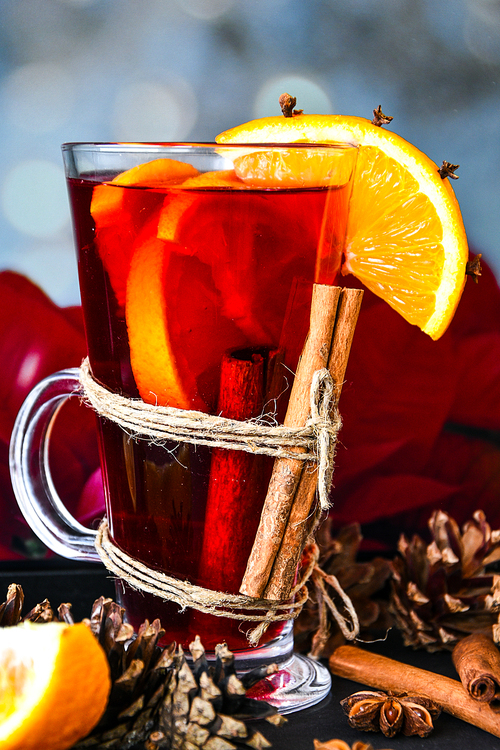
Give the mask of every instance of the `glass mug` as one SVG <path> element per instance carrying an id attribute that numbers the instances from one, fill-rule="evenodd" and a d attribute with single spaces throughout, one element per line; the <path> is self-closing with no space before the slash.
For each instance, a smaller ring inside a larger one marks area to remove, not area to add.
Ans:
<path id="1" fill-rule="evenodd" d="M 114 395 L 247 421 L 268 413 L 282 422 L 290 390 L 289 375 L 295 368 L 308 330 L 312 283 L 333 284 L 339 272 L 347 224 L 349 199 L 357 152 L 351 144 L 312 146 L 304 144 L 218 146 L 211 144 L 64 144 L 63 153 L 72 213 L 90 369 L 94 379 Z M 110 536 L 119 549 L 152 569 L 211 590 L 238 593 L 259 520 L 273 464 L 273 458 L 176 441 L 161 444 L 140 437 L 97 414 L 101 463 Z M 316 703 L 328 693 L 331 677 L 322 665 L 294 653 L 292 620 L 272 622 L 257 648 L 249 648 L 246 634 L 256 624 L 199 612 L 136 590 L 119 579 L 116 593 L 133 625 L 160 617 L 166 642 L 176 641 L 186 647 L 199 633 L 209 654 L 222 640 L 234 651 L 241 670 L 274 660 L 281 668 L 261 695 L 286 713 Z M 50 430 L 64 399 L 81 392 L 78 370 L 67 370 L 50 376 L 32 391 L 19 413 L 11 443 L 11 475 L 18 503 L 28 523 L 47 546 L 67 558 L 100 561 L 95 548 L 96 532 L 77 523 L 60 501 L 49 471 Z"/>

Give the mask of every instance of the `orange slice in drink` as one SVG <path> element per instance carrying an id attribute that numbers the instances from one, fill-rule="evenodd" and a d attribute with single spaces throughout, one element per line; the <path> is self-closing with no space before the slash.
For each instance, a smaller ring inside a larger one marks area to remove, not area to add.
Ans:
<path id="1" fill-rule="evenodd" d="M 63 623 L 34 624 L 27 622 L 19 626 L 0 629 L 0 747 L 4 750 L 65 750 L 90 732 L 104 713 L 110 689 L 109 667 L 104 651 L 85 624 L 68 625 Z"/>
<path id="2" fill-rule="evenodd" d="M 292 279 L 314 273 L 315 251 L 323 214 L 313 202 L 319 198 L 302 191 L 289 191 L 286 204 L 281 209 L 266 196 L 266 191 L 252 190 L 232 172 L 215 173 L 210 172 L 185 181 L 180 188 L 169 190 L 155 227 L 156 215 L 136 242 L 127 283 L 126 315 L 133 373 L 141 396 L 147 402 L 209 411 L 216 407 L 214 388 L 223 353 L 227 350 L 255 345 L 275 345 L 279 340 L 281 323 Z M 307 240 L 305 250 L 296 240 L 297 236 Z M 278 247 L 287 249 L 273 257 L 272 250 Z M 265 249 L 258 234 L 267 238 Z M 323 192 L 319 200 L 327 200 Z"/>
<path id="3" fill-rule="evenodd" d="M 272 150 L 264 148 L 257 149 L 253 152 L 238 156 L 234 160 L 235 174 L 249 186 L 267 188 L 277 187 L 279 188 L 324 187 L 345 185 L 350 179 L 355 163 L 356 151 L 351 148 L 326 149 L 320 146 L 315 149 L 309 145 L 304 148 L 297 147 L 290 149 L 276 149 Z"/>
<path id="4" fill-rule="evenodd" d="M 138 238 L 131 261 L 127 284 L 126 315 L 132 370 L 141 398 L 149 403 L 202 411 L 213 408 L 209 384 L 213 377 L 213 372 L 220 363 L 219 346 L 224 350 L 230 347 L 245 346 L 247 338 L 230 317 L 217 315 L 223 304 L 213 278 L 212 267 L 196 256 L 180 243 L 156 238 L 157 221 L 154 217 Z M 217 325 L 217 347 L 206 333 L 206 325 L 211 321 Z"/>
<path id="5" fill-rule="evenodd" d="M 205 335 L 198 336 L 201 327 L 197 324 L 217 302 L 218 293 L 210 269 L 180 242 L 179 231 L 182 221 L 201 200 L 197 189 L 207 187 L 214 188 L 244 186 L 232 170 L 190 176 L 184 182 L 181 190 L 170 192 L 163 205 L 158 221 L 154 221 L 137 241 L 128 276 L 126 314 L 132 369 L 139 392 L 144 401 L 186 409 L 207 410 L 207 404 L 199 394 L 205 390 L 196 380 L 211 366 L 212 344 Z M 244 343 L 245 338 L 228 319 L 219 326 L 220 340 L 227 346 Z M 192 324 L 186 326 L 186 320 L 192 320 Z"/>
<path id="6" fill-rule="evenodd" d="M 450 323 L 464 287 L 468 247 L 459 207 L 449 180 L 441 178 L 437 165 L 415 147 L 400 137 L 362 118 L 336 115 L 296 115 L 290 118 L 278 117 L 263 118 L 239 126 L 220 134 L 216 139 L 219 144 L 250 143 L 352 143 L 360 146 L 351 201 L 343 268 L 343 273 L 351 273 L 394 308 L 409 322 L 417 325 L 434 339 L 439 338 Z"/>
<path id="7" fill-rule="evenodd" d="M 93 192 L 91 206 L 91 213 L 95 221 L 100 227 L 115 223 L 121 216 L 123 211 L 127 209 L 126 204 L 127 189 L 115 190 L 109 190 L 107 186 L 111 185 L 124 188 L 132 186 L 142 186 L 152 189 L 180 183 L 197 175 L 198 171 L 192 165 L 176 160 L 165 158 L 161 158 L 138 165 L 121 173 L 111 180 L 96 187 Z"/>
<path id="8" fill-rule="evenodd" d="M 161 207 L 163 200 L 162 188 L 180 183 L 197 175 L 198 171 L 188 163 L 166 158 L 160 158 L 134 167 L 118 175 L 108 182 L 96 186 L 93 191 L 90 210 L 96 226 L 96 243 L 101 258 L 120 306 L 124 306 L 126 293 L 126 283 L 132 250 L 137 234 L 155 210 Z M 141 190 L 133 189 L 138 187 L 148 191 L 147 201 Z"/>
<path id="9" fill-rule="evenodd" d="M 194 191 L 205 188 L 223 188 L 242 189 L 246 187 L 244 182 L 237 176 L 234 170 L 210 171 L 187 179 L 182 184 L 182 189 L 171 195 L 164 202 L 159 218 L 157 235 L 160 239 L 176 241 L 180 223 L 189 209 L 199 203 L 200 196 Z M 185 188 L 191 189 L 189 193 Z"/>

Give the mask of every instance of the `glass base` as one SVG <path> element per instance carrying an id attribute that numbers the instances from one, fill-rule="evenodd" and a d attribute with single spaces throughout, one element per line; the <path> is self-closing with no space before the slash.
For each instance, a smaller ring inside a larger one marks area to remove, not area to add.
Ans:
<path id="1" fill-rule="evenodd" d="M 243 650 L 234 650 L 236 672 L 240 674 L 252 669 L 274 663 L 279 667 L 279 671 L 261 680 L 246 692 L 248 696 L 260 700 L 265 700 L 283 714 L 295 712 L 316 704 L 328 695 L 331 685 L 331 675 L 325 666 L 307 657 L 293 652 L 293 621 L 286 621 L 279 636 L 260 646 Z M 130 613 L 130 589 L 124 589 L 121 582 L 116 580 L 116 600 Z M 216 658 L 214 651 L 206 650 L 206 657 L 209 663 L 214 663 Z M 173 640 L 181 643 L 186 634 L 180 630 Z M 140 605 L 147 599 L 144 595 L 132 592 L 138 600 Z M 184 643 L 187 662 L 191 661 L 187 645 Z M 141 612 L 142 621 L 147 613 Z M 167 643 L 171 642 L 172 638 L 168 638 Z M 149 619 L 153 619 L 149 612 Z M 137 630 L 138 625 L 133 623 Z"/>
<path id="2" fill-rule="evenodd" d="M 282 715 L 298 711 L 317 704 L 328 695 L 331 685 L 331 676 L 327 668 L 321 663 L 299 654 L 293 654 L 291 658 L 283 664 L 278 672 L 262 680 L 247 692 L 248 696 L 260 700 L 264 700 L 276 708 Z"/>

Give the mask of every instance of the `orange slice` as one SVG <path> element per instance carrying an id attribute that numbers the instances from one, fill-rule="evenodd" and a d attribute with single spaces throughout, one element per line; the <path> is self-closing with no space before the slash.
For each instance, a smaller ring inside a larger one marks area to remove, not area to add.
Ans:
<path id="1" fill-rule="evenodd" d="M 187 179 L 182 183 L 182 189 L 189 188 L 193 189 L 202 188 L 224 188 L 241 189 L 246 187 L 234 169 L 232 170 L 226 170 L 206 172 Z"/>
<path id="2" fill-rule="evenodd" d="M 109 185 L 122 187 L 133 186 L 144 186 L 151 189 L 164 187 L 168 185 L 181 183 L 188 178 L 193 177 L 199 173 L 192 165 L 176 160 L 165 158 L 161 158 L 138 165 L 118 175 L 107 183 L 96 186 L 93 192 L 91 206 L 91 213 L 96 223 L 100 228 L 116 222 L 117 218 L 123 218 L 124 205 L 128 191 L 124 189 L 120 190 L 109 190 Z"/>
<path id="3" fill-rule="evenodd" d="M 166 240 L 176 241 L 179 224 L 186 211 L 199 202 L 201 197 L 193 191 L 204 188 L 224 188 L 241 189 L 246 187 L 244 182 L 237 176 L 235 170 L 222 170 L 203 173 L 185 180 L 182 184 L 182 189 L 170 196 L 165 201 L 159 219 L 157 236 L 161 239 Z M 189 188 L 194 192 L 187 192 L 185 188 Z"/>
<path id="4" fill-rule="evenodd" d="M 219 366 L 221 357 L 217 348 L 205 332 L 207 321 L 217 322 L 218 344 L 224 352 L 227 348 L 246 344 L 247 340 L 232 318 L 218 315 L 222 302 L 213 277 L 211 265 L 203 262 L 181 244 L 156 238 L 156 219 L 152 220 L 138 239 L 133 255 L 127 282 L 126 315 L 132 370 L 141 398 L 148 403 L 205 411 L 214 406 L 211 402 L 210 387 L 204 383 L 213 379 L 213 371 Z"/>
<path id="5" fill-rule="evenodd" d="M 153 222 L 137 241 L 128 276 L 126 314 L 132 369 L 140 395 L 145 402 L 187 409 L 207 410 L 207 404 L 199 394 L 204 389 L 198 385 L 197 378 L 211 366 L 212 345 L 205 336 L 198 337 L 197 314 L 202 319 L 213 306 L 218 294 L 210 270 L 192 256 L 193 252 L 179 243 L 178 230 L 181 220 L 201 200 L 197 188 L 210 188 L 245 187 L 232 170 L 211 172 L 189 177 L 184 181 L 181 190 L 171 191 L 165 199 L 158 221 Z M 229 345 L 241 344 L 243 337 L 229 320 L 227 325 L 221 324 L 221 340 Z M 185 325 L 186 318 L 192 320 L 192 325 Z M 186 302 L 186 310 L 181 303 Z"/>
<path id="6" fill-rule="evenodd" d="M 99 720 L 105 709 L 110 688 L 109 666 L 103 650 L 85 624 L 69 625 L 58 623 L 35 624 L 27 622 L 19 626 L 0 629 L 0 747 L 4 750 L 64 750 L 89 733 Z"/>
<path id="7" fill-rule="evenodd" d="M 315 149 L 309 146 L 303 149 L 297 148 L 288 150 L 284 149 L 259 149 L 251 153 L 234 158 L 235 174 L 251 187 L 273 188 L 307 188 L 345 185 L 350 179 L 355 163 L 356 151 L 352 149 L 343 149 L 333 150 L 319 147 Z"/>
<path id="8" fill-rule="evenodd" d="M 345 249 L 344 273 L 352 273 L 370 289 L 385 300 L 410 322 L 417 325 L 434 339 L 439 338 L 449 325 L 463 291 L 468 253 L 467 241 L 458 204 L 448 179 L 441 179 L 437 165 L 415 147 L 400 137 L 361 118 L 336 115 L 296 115 L 291 118 L 271 117 L 249 122 L 220 134 L 216 139 L 218 143 L 352 143 L 360 146 L 352 197 Z"/>
<path id="9" fill-rule="evenodd" d="M 216 405 L 218 372 L 225 350 L 256 345 L 274 345 L 279 341 L 282 321 L 293 278 L 313 275 L 317 240 L 320 232 L 326 193 L 310 194 L 306 191 L 288 191 L 281 206 L 266 196 L 266 191 L 251 190 L 232 173 L 206 173 L 184 183 L 180 189 L 169 190 L 156 224 L 156 214 L 136 241 L 127 282 L 126 316 L 133 374 L 141 397 L 147 402 L 212 412 Z M 240 190 L 226 190 L 236 185 Z M 296 242 L 300 236 L 306 244 Z"/>
<path id="10" fill-rule="evenodd" d="M 120 306 L 125 305 L 126 283 L 133 244 L 140 229 L 155 210 L 160 208 L 164 196 L 160 189 L 180 183 L 197 175 L 198 171 L 189 164 L 171 159 L 161 158 L 134 167 L 118 175 L 108 182 L 96 186 L 93 191 L 90 210 L 96 226 L 96 244 L 101 258 Z M 132 189 L 140 187 L 145 190 Z"/>

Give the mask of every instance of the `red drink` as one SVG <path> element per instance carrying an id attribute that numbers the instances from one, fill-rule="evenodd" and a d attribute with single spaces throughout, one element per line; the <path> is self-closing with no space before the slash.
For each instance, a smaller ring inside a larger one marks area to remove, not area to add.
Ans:
<path id="1" fill-rule="evenodd" d="M 108 388 L 124 395 L 212 413 L 239 411 L 225 415 L 242 420 L 276 408 L 281 420 L 287 401 L 286 374 L 295 367 L 307 330 L 311 282 L 332 283 L 338 270 L 347 217 L 348 187 L 254 188 L 244 185 L 185 187 L 176 184 L 163 187 L 100 185 L 98 206 L 95 188 L 105 177 L 94 179 L 69 179 L 69 186 L 79 258 L 79 273 L 90 361 L 94 376 Z M 111 534 L 117 545 L 149 566 L 205 587 L 237 594 L 256 531 L 273 459 L 185 444 L 157 447 L 144 440 L 132 440 L 115 423 L 100 420 L 101 453 Z M 134 624 L 160 616 L 168 641 L 176 640 L 185 646 L 201 631 L 208 650 L 224 639 L 233 651 L 249 648 L 245 634 L 252 624 L 190 612 L 179 613 L 179 606 L 127 590 L 123 601 Z M 262 369 L 262 402 L 250 405 L 245 397 L 221 404 L 221 363 L 226 352 L 237 350 L 236 358 Z M 275 359 L 268 352 L 278 349 L 285 355 L 278 378 L 270 376 Z M 267 643 L 283 629 L 282 622 L 270 627 L 263 640 Z M 166 382 L 162 394 L 157 391 L 158 377 Z M 254 410 L 240 415 L 239 408 Z M 238 502 L 238 514 L 230 507 Z"/>

